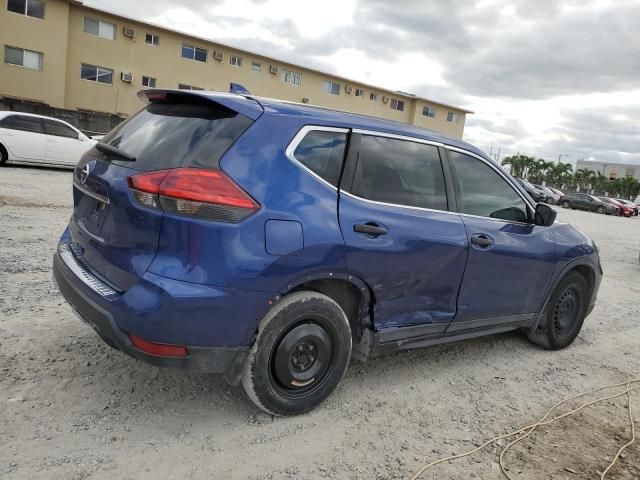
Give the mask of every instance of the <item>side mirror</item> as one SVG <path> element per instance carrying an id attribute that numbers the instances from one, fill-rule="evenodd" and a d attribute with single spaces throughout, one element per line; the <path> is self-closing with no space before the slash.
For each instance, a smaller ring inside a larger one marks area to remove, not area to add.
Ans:
<path id="1" fill-rule="evenodd" d="M 540 226 L 549 226 L 553 225 L 557 216 L 557 212 L 553 209 L 547 205 L 542 203 L 538 203 L 536 207 L 535 213 L 534 224 Z"/>

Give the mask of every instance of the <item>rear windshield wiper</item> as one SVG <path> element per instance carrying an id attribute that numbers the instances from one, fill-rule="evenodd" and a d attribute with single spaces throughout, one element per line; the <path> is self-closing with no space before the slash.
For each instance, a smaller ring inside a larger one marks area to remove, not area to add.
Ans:
<path id="1" fill-rule="evenodd" d="M 137 161 L 135 157 L 111 145 L 100 142 L 95 144 L 95 148 L 103 153 L 107 153 L 115 155 L 119 157 L 123 160 L 132 162 Z"/>

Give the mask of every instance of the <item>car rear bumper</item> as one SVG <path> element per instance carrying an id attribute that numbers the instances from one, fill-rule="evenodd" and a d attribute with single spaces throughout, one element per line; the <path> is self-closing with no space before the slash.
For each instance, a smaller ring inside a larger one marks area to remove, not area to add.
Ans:
<path id="1" fill-rule="evenodd" d="M 213 288 L 209 298 L 202 298 L 203 293 L 211 291 L 198 286 L 195 292 L 189 290 L 190 285 L 154 276 L 143 279 L 128 292 L 111 294 L 108 290 L 98 292 L 83 275 L 92 275 L 81 265 L 70 264 L 58 250 L 53 259 L 53 277 L 60 291 L 79 318 L 92 327 L 107 344 L 135 358 L 157 366 L 183 368 L 204 373 L 220 373 L 232 386 L 239 383 L 242 370 L 259 318 L 253 304 L 263 295 L 249 292 L 244 295 Z M 152 342 L 187 347 L 187 355 L 182 357 L 156 356 L 141 350 L 132 344 L 129 333 Z M 215 337 L 226 344 L 206 345 Z M 203 311 L 208 319 L 204 324 L 197 315 Z M 190 310 L 179 307 L 193 303 L 194 307 Z M 216 321 L 216 314 L 226 317 Z M 231 311 L 237 312 L 233 317 L 228 316 Z M 244 309 L 237 308 L 239 304 L 244 304 Z"/>

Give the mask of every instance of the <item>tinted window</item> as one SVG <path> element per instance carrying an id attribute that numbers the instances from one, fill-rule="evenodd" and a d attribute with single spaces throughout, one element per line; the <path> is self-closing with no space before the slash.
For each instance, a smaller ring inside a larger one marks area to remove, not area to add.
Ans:
<path id="1" fill-rule="evenodd" d="M 315 173 L 333 185 L 337 187 L 341 171 L 346 141 L 346 133 L 325 131 L 312 131 L 306 135 L 297 147 L 294 153 L 294 157 Z"/>
<path id="2" fill-rule="evenodd" d="M 527 205 L 514 188 L 493 169 L 481 161 L 470 156 L 455 152 L 450 152 L 451 164 L 454 175 L 454 184 L 456 191 L 459 212 L 473 215 L 522 222 L 528 222 Z"/>
<path id="3" fill-rule="evenodd" d="M 36 133 L 43 133 L 41 119 L 37 117 L 31 117 L 19 115 L 11 115 L 4 118 L 0 123 L 0 127 L 3 128 Z"/>
<path id="4" fill-rule="evenodd" d="M 178 103 L 162 104 L 151 104 L 134 116 L 114 129 L 103 138 L 102 142 L 114 146 L 135 157 L 136 162 L 126 162 L 114 157 L 109 159 L 114 163 L 145 171 L 149 171 L 180 167 L 218 168 L 220 159 L 226 151 L 253 122 L 247 117 L 211 103 L 201 104 Z M 100 153 L 93 149 L 92 155 L 102 157 Z M 184 98 L 185 101 L 197 102 L 197 99 Z"/>
<path id="5" fill-rule="evenodd" d="M 401 205 L 443 210 L 448 209 L 442 167 L 437 147 L 415 142 L 372 136 L 362 136 L 356 162 L 352 193 L 367 199 Z"/>
<path id="6" fill-rule="evenodd" d="M 49 135 L 78 139 L 78 133 L 74 130 L 66 125 L 52 120 L 48 120 L 44 119 L 43 121 L 44 125 L 45 133 Z"/>

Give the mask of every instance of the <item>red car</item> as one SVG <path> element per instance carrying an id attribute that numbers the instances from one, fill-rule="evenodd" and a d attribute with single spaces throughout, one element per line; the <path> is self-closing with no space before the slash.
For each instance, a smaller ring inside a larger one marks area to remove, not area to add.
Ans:
<path id="1" fill-rule="evenodd" d="M 637 205 L 630 201 L 631 200 L 617 198 L 616 200 L 632 209 L 633 209 L 633 214 L 634 216 L 638 216 L 638 205 Z"/>
<path id="2" fill-rule="evenodd" d="M 610 204 L 614 205 L 617 209 L 616 214 L 620 216 L 631 217 L 634 213 L 634 208 L 619 201 L 619 200 L 606 197 L 598 197 L 603 201 Z"/>

